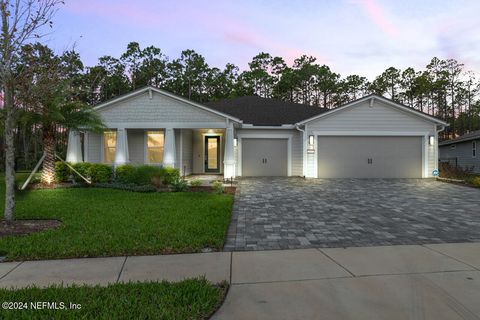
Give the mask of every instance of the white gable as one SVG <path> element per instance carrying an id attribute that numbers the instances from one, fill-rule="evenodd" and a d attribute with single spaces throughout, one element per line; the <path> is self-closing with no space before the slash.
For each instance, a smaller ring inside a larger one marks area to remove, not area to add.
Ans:
<path id="1" fill-rule="evenodd" d="M 415 131 L 420 132 L 431 131 L 434 127 L 432 121 L 419 116 L 413 112 L 404 110 L 391 105 L 376 98 L 371 105 L 369 99 L 331 113 L 313 120 L 307 123 L 309 129 L 328 131 L 395 131 L 399 132 L 406 131 Z"/>
<path id="2" fill-rule="evenodd" d="M 107 105 L 98 107 L 97 109 L 105 123 L 145 123 L 149 122 L 174 123 L 182 123 L 193 122 L 198 123 L 225 122 L 225 116 L 217 114 L 213 111 L 206 110 L 186 102 L 170 97 L 158 92 L 147 90 L 123 99 L 119 99 Z"/>

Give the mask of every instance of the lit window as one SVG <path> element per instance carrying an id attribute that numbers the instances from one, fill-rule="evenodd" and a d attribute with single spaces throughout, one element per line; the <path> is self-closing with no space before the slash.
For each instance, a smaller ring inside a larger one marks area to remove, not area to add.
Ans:
<path id="1" fill-rule="evenodd" d="M 103 136 L 104 140 L 104 163 L 114 163 L 115 159 L 116 147 L 116 131 L 106 131 Z"/>
<path id="2" fill-rule="evenodd" d="M 164 144 L 164 133 L 161 131 L 147 131 L 147 162 L 153 164 L 160 164 L 163 162 Z"/>
<path id="3" fill-rule="evenodd" d="M 472 141 L 472 157 L 476 157 L 476 141 Z"/>

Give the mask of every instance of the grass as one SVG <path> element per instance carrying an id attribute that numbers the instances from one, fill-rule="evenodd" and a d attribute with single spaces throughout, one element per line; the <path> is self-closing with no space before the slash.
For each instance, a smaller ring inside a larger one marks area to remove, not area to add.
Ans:
<path id="1" fill-rule="evenodd" d="M 0 302 L 26 302 L 28 309 L 22 310 L 7 310 L 3 309 L 0 311 L 2 319 L 134 319 L 206 319 L 220 306 L 226 292 L 227 285 L 214 286 L 204 279 L 190 279 L 175 283 L 162 282 L 128 283 L 122 283 L 110 285 L 106 287 L 97 286 L 93 287 L 85 286 L 59 287 L 54 286 L 42 289 L 33 287 L 15 290 L 0 289 Z M 32 310 L 30 302 L 57 302 L 57 307 L 61 307 L 60 302 L 64 303 L 65 309 L 61 310 L 48 309 L 38 310 Z M 81 305 L 81 309 L 69 309 L 71 303 Z"/>
<path id="2" fill-rule="evenodd" d="M 17 204 L 15 218 L 20 219 L 57 219 L 63 222 L 60 228 L 30 235 L 0 238 L 0 252 L 6 253 L 6 260 L 28 260 L 62 258 L 131 255 L 197 252 L 206 247 L 218 249 L 222 248 L 229 223 L 233 196 L 202 193 L 137 193 L 111 189 L 91 188 L 64 188 L 25 191 L 17 193 Z M 3 176 L 0 181 L 0 194 L 4 193 Z M 4 198 L 0 198 L 0 208 L 3 212 Z M 23 175 L 17 178 L 22 181 L 27 177 Z"/>

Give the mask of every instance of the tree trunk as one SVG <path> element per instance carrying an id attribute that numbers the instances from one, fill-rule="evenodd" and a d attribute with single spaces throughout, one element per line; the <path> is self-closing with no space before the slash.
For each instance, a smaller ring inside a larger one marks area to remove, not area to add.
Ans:
<path id="1" fill-rule="evenodd" d="M 45 158 L 43 162 L 43 167 L 41 177 L 41 182 L 48 184 L 54 182 L 55 172 L 55 135 L 48 131 L 51 130 L 45 130 L 43 139 Z"/>
<path id="2" fill-rule="evenodd" d="M 11 83 L 7 83 L 4 88 L 4 106 L 6 111 L 5 126 L 5 184 L 6 188 L 5 195 L 5 199 L 4 216 L 6 221 L 9 222 L 13 221 L 14 217 L 15 201 L 15 142 L 14 140 L 15 136 L 14 132 L 15 128 L 13 98 L 13 86 Z"/>

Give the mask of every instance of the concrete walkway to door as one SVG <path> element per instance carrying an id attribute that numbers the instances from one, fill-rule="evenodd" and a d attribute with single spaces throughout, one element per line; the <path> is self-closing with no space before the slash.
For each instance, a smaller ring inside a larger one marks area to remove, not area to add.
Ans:
<path id="1" fill-rule="evenodd" d="M 313 249 L 237 252 L 225 252 L 173 255 L 94 258 L 0 263 L 0 288 L 23 287 L 31 285 L 44 286 L 55 284 L 86 284 L 90 285 L 132 281 L 153 281 L 158 280 L 179 281 L 185 278 L 204 276 L 214 283 L 226 280 L 231 284 L 226 300 L 213 319 L 363 319 L 367 320 L 384 319 L 480 319 L 480 243 L 426 245 Z"/>

